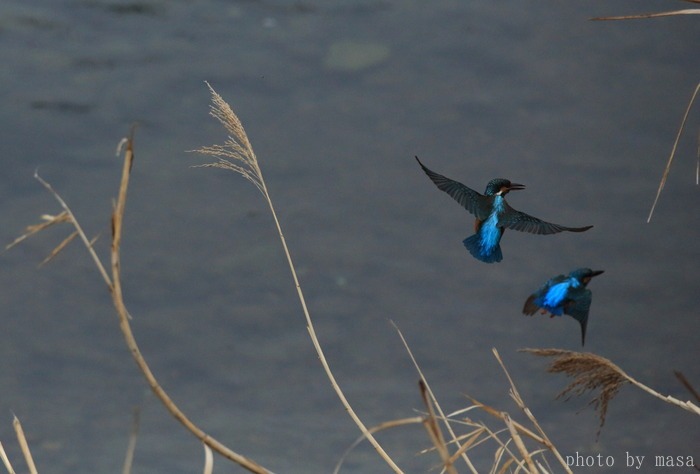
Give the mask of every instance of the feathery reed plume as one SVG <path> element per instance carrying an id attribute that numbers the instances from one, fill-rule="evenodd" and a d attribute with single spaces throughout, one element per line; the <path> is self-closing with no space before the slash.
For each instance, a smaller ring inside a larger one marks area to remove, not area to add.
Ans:
<path id="1" fill-rule="evenodd" d="M 598 431 L 598 436 L 605 422 L 608 407 L 610 402 L 617 394 L 622 386 L 628 383 L 667 403 L 677 406 L 697 415 L 700 415 L 700 407 L 689 401 L 684 402 L 673 397 L 663 395 L 638 381 L 630 376 L 610 360 L 592 353 L 585 353 L 556 349 L 522 349 L 523 352 L 545 357 L 555 357 L 553 361 L 547 370 L 551 373 L 562 373 L 574 379 L 556 398 L 566 397 L 567 401 L 573 395 L 580 396 L 587 392 L 600 392 L 589 402 L 599 414 L 600 423 Z"/>
<path id="2" fill-rule="evenodd" d="M 332 386 L 341 402 L 354 422 L 379 454 L 395 473 L 402 473 L 400 469 L 386 452 L 360 419 L 346 398 L 329 366 L 315 331 L 314 327 L 287 243 L 266 185 L 256 156 L 242 124 L 240 120 L 229 105 L 212 87 L 209 83 L 206 83 L 212 96 L 212 104 L 210 108 L 210 114 L 220 122 L 230 134 L 224 145 L 217 145 L 201 147 L 195 152 L 216 157 L 216 162 L 200 165 L 200 167 L 215 167 L 230 170 L 240 174 L 254 185 L 262 194 L 267 203 L 273 218 L 288 264 L 302 309 L 306 318 L 307 328 L 318 357 Z"/>

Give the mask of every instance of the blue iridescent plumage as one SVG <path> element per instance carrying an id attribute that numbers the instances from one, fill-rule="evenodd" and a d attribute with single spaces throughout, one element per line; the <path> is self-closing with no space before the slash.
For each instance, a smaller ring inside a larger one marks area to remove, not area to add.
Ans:
<path id="1" fill-rule="evenodd" d="M 505 228 L 536 234 L 551 234 L 564 231 L 581 232 L 588 230 L 591 226 L 573 228 L 543 221 L 539 219 L 514 209 L 505 201 L 504 197 L 509 191 L 522 190 L 525 186 L 501 178 L 493 179 L 489 182 L 483 195 L 465 185 L 434 172 L 423 165 L 417 156 L 416 159 L 423 170 L 438 188 L 449 195 L 472 214 L 476 216 L 475 227 L 475 234 L 465 239 L 463 243 L 472 255 L 479 260 L 488 263 L 500 262 L 502 258 L 502 252 L 499 244 Z"/>
<path id="2" fill-rule="evenodd" d="M 577 320 L 581 326 L 582 344 L 584 346 L 589 312 L 592 296 L 592 292 L 586 288 L 592 277 L 602 274 L 602 270 L 595 271 L 588 268 L 579 268 L 566 275 L 558 275 L 550 279 L 526 300 L 523 311 L 527 315 L 533 315 L 539 310 L 544 314 L 550 313 L 551 317 L 566 314 Z"/>

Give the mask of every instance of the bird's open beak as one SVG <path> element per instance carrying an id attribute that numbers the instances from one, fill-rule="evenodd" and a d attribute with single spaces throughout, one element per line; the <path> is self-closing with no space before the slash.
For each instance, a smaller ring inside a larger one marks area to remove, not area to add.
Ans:
<path id="1" fill-rule="evenodd" d="M 519 190 L 523 190 L 525 189 L 525 185 L 515 183 L 511 183 L 509 189 L 509 191 Z"/>
<path id="2" fill-rule="evenodd" d="M 599 270 L 597 271 L 592 271 L 591 276 L 592 277 L 597 276 L 605 272 L 603 270 Z"/>

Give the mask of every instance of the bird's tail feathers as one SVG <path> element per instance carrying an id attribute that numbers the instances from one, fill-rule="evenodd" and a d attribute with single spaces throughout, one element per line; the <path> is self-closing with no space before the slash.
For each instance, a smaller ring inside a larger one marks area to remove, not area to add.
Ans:
<path id="1" fill-rule="evenodd" d="M 481 261 L 487 263 L 494 263 L 502 261 L 502 252 L 499 244 L 495 245 L 489 254 L 484 253 L 480 238 L 478 234 L 475 234 L 463 240 L 463 243 L 472 256 Z"/>

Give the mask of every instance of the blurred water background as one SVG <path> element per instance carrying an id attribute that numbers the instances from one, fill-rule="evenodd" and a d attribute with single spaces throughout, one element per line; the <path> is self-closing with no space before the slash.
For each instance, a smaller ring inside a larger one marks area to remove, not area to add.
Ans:
<path id="1" fill-rule="evenodd" d="M 525 297 L 549 277 L 582 266 L 606 270 L 589 285 L 594 294 L 585 349 L 603 355 L 660 392 L 689 399 L 671 371 L 680 369 L 699 388 L 700 219 L 694 173 L 699 111 L 695 108 L 653 221 L 645 221 L 684 109 L 700 77 L 698 16 L 627 22 L 590 22 L 592 16 L 667 10 L 684 5 L 665 1 L 357 1 L 273 0 L 205 1 L 7 0 L 0 4 L 0 76 L 2 240 L 9 242 L 43 213 L 59 213 L 57 202 L 32 178 L 35 169 L 62 194 L 90 235 L 103 234 L 97 249 L 107 262 L 110 211 L 122 167 L 114 148 L 136 121 L 136 159 L 127 207 L 122 264 L 126 298 L 137 339 L 160 382 L 193 420 L 223 442 L 278 473 L 328 472 L 359 433 L 336 399 L 317 361 L 267 207 L 254 187 L 233 173 L 189 167 L 206 160 L 186 151 L 225 140 L 227 134 L 208 114 L 207 80 L 239 113 L 261 163 L 329 362 L 354 408 L 368 425 L 414 415 L 421 406 L 416 373 L 390 321 L 399 325 L 446 412 L 469 405 L 467 394 L 520 417 L 490 348 L 498 348 L 529 406 L 562 453 L 613 456 L 619 469 L 627 454 L 699 456 L 699 419 L 627 386 L 612 403 L 599 439 L 597 416 L 583 399 L 553 400 L 568 380 L 545 373 L 546 361 L 516 351 L 527 346 L 581 350 L 578 324 L 572 318 L 526 318 L 520 313 Z M 0 440 L 19 466 L 10 413 L 22 420 L 41 472 L 120 472 L 134 405 L 143 407 L 134 473 L 198 473 L 203 461 L 201 445 L 178 425 L 152 397 L 125 348 L 106 288 L 84 249 L 75 242 L 48 266 L 35 267 L 69 230 L 56 228 L 0 256 L 2 327 L 0 334 Z M 567 226 L 596 225 L 590 232 L 543 237 L 509 231 L 502 240 L 504 262 L 487 266 L 468 255 L 460 241 L 471 233 L 473 218 L 427 180 L 414 161 L 415 154 L 434 170 L 482 191 L 488 179 L 501 176 L 526 185 L 528 190 L 508 196 L 513 207 Z M 415 454 L 430 444 L 420 425 L 380 434 L 379 439 L 407 472 L 425 472 L 438 462 L 435 454 Z M 342 473 L 389 472 L 365 443 L 351 454 Z M 474 452 L 478 467 L 489 467 L 495 447 Z M 243 471 L 217 458 L 215 473 Z"/>

